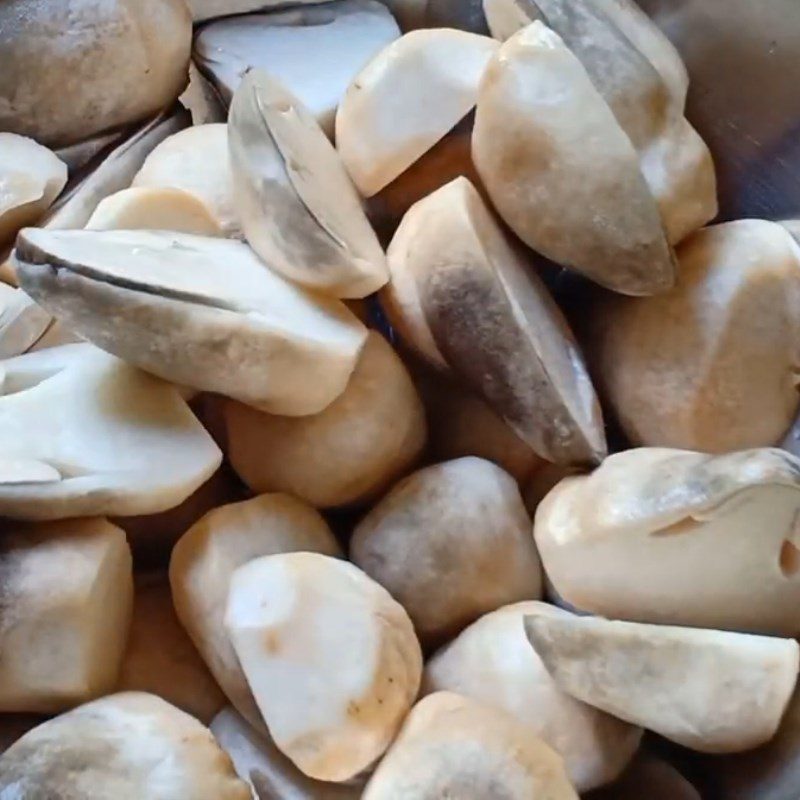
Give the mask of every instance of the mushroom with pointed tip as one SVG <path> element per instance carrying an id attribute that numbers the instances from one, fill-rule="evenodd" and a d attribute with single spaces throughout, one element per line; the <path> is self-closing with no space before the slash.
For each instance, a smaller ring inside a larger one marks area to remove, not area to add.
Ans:
<path id="1" fill-rule="evenodd" d="M 341 782 L 357 776 L 383 754 L 397 732 L 418 692 L 423 659 L 412 623 L 402 606 L 381 586 L 350 563 L 316 553 L 301 552 L 269 556 L 250 561 L 233 573 L 224 624 L 248 683 L 276 745 L 303 772 L 314 779 Z"/>
<path id="2" fill-rule="evenodd" d="M 599 389 L 605 395 L 632 445 L 659 446 L 718 453 L 775 445 L 791 425 L 799 406 L 797 385 L 800 327 L 800 251 L 789 233 L 778 224 L 759 220 L 742 220 L 701 229 L 679 247 L 680 279 L 675 288 L 664 295 L 636 300 L 609 295 L 600 296 L 589 307 L 589 334 L 586 338 L 587 355 Z"/>
<path id="3" fill-rule="evenodd" d="M 219 392 L 273 413 L 300 415 L 319 413 L 344 391 L 368 332 L 341 302 L 302 290 L 268 269 L 244 243 L 231 240 L 159 231 L 53 231 L 26 229 L 19 235 L 15 255 L 22 286 L 34 299 L 79 334 L 103 348 L 164 379 L 200 390 Z"/>
<path id="4" fill-rule="evenodd" d="M 423 694 L 441 691 L 455 692 L 504 711 L 526 726 L 532 735 L 540 737 L 563 758 L 567 774 L 577 790 L 584 792 L 612 781 L 621 773 L 635 753 L 641 738 L 641 728 L 630 725 L 573 698 L 557 686 L 525 636 L 523 621 L 526 615 L 536 613 L 555 615 L 565 612 L 544 603 L 528 601 L 508 605 L 485 615 L 469 626 L 428 661 L 423 677 Z"/>
<path id="5" fill-rule="evenodd" d="M 0 393 L 0 515 L 25 519 L 54 519 L 90 515 L 128 515 L 158 513 L 179 504 L 215 472 L 222 458 L 219 450 L 192 413 L 176 389 L 87 344 L 73 344 L 42 350 L 0 362 L 3 379 Z"/>
<path id="6" fill-rule="evenodd" d="M 163 800 L 252 800 L 247 785 L 236 776 L 229 759 L 217 744 L 208 729 L 195 719 L 159 698 L 146 693 L 126 692 L 108 696 L 82 706 L 42 724 L 27 733 L 0 757 L 0 797 L 55 798 L 66 800 L 106 800 L 110 798 L 149 798 Z"/>
<path id="7" fill-rule="evenodd" d="M 545 742 L 530 733 L 529 729 L 504 712 L 450 692 L 439 692 L 422 699 L 411 711 L 396 740 L 367 785 L 362 800 L 435 800 L 452 797 L 501 798 L 505 800 L 529 800 L 534 797 L 552 800 L 577 800 L 578 796 L 566 776 L 562 760 Z"/>
<path id="8" fill-rule="evenodd" d="M 797 682 L 800 648 L 795 640 L 715 630 L 612 621 L 595 617 L 580 617 L 566 612 L 558 615 L 531 614 L 525 617 L 525 629 L 530 642 L 558 686 L 572 696 L 621 719 L 646 728 L 688 748 L 708 753 L 728 753 L 746 751 L 766 742 L 774 735 Z"/>
<path id="9" fill-rule="evenodd" d="M 234 401 L 225 401 L 223 410 L 227 440 L 226 450 L 233 468 L 247 485 L 255 492 L 282 491 L 294 494 L 320 509 L 362 503 L 383 491 L 412 467 L 421 454 L 426 442 L 426 427 L 424 410 L 411 380 L 401 360 L 382 336 L 376 332 L 370 332 L 360 358 L 345 390 L 334 402 L 319 414 L 301 417 L 288 417 L 265 414 Z"/>
<path id="10" fill-rule="evenodd" d="M 131 555 L 123 531 L 101 518 L 86 518 L 30 525 L 5 523 L 0 541 L 0 712 L 53 713 L 67 709 L 114 690 L 127 639 L 133 592 Z"/>
<path id="11" fill-rule="evenodd" d="M 340 555 L 339 546 L 324 519 L 310 507 L 289 495 L 269 494 L 212 510 L 190 528 L 173 549 L 169 571 L 173 600 L 178 617 L 217 681 L 231 702 L 250 724 L 265 733 L 266 729 L 243 671 L 224 628 L 224 613 L 231 577 L 238 567 L 263 556 L 296 551 L 318 552 L 332 556 Z"/>
<path id="12" fill-rule="evenodd" d="M 272 269 L 306 287 L 343 298 L 361 298 L 373 293 L 388 281 L 385 255 L 361 205 L 361 201 L 344 168 L 335 149 L 304 105 L 281 85 L 262 72 L 252 70 L 244 77 L 235 94 L 230 108 L 228 135 L 236 205 L 245 235 L 250 245 Z"/>
<path id="13" fill-rule="evenodd" d="M 448 367 L 485 401 L 541 458 L 562 463 L 589 463 L 601 460 L 606 450 L 601 411 L 581 355 L 564 318 L 523 253 L 509 239 L 469 181 L 461 177 L 423 199 L 407 213 L 388 250 L 390 282 L 380 297 L 390 320 L 405 340 L 433 365 Z"/>
<path id="14" fill-rule="evenodd" d="M 530 521 L 513 478 L 491 462 L 469 457 L 421 469 L 396 485 L 359 523 L 350 542 L 351 559 L 384 587 L 406 608 L 424 645 L 438 644 L 454 635 L 483 614 L 514 601 L 538 598 L 541 594 L 541 571 L 531 532 Z"/>

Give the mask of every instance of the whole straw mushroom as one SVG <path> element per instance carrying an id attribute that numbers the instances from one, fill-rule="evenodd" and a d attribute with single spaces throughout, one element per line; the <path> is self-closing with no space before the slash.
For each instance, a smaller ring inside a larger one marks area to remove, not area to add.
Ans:
<path id="1" fill-rule="evenodd" d="M 315 779 L 339 782 L 351 779 L 371 765 L 389 746 L 418 693 L 423 659 L 411 621 L 404 609 L 386 590 L 348 562 L 315 553 L 290 553 L 259 558 L 241 567 L 233 574 L 224 624 L 261 713 L 278 748 L 305 774 Z"/>
<path id="2" fill-rule="evenodd" d="M 422 699 L 409 714 L 396 740 L 367 785 L 362 800 L 435 800 L 446 797 L 506 798 L 510 800 L 528 800 L 541 797 L 550 800 L 577 800 L 578 795 L 569 783 L 559 756 L 526 728 L 506 713 L 453 693 L 439 692 Z"/>

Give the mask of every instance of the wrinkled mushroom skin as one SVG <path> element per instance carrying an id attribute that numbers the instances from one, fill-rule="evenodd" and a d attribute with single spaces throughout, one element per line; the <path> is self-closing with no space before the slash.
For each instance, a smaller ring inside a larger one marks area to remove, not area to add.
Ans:
<path id="1" fill-rule="evenodd" d="M 611 618 L 788 635 L 800 634 L 800 530 L 800 460 L 778 449 L 755 450 L 719 456 L 656 448 L 645 448 L 612 455 L 593 475 L 567 478 L 548 494 L 536 513 L 535 536 L 548 575 L 560 597 L 580 609 Z"/>
<path id="2" fill-rule="evenodd" d="M 71 0 L 68 4 L 39 0 L 6 0 L 0 9 L 0 50 L 3 54 L 3 68 L 0 74 L 0 129 L 25 135 L 51 146 L 69 145 L 109 129 L 146 118 L 170 104 L 178 96 L 185 85 L 191 45 L 191 18 L 182 0 L 112 0 L 100 4 L 91 0 Z"/>
<path id="3" fill-rule="evenodd" d="M 608 295 L 596 298 L 590 310 L 591 330 L 585 341 L 591 370 L 632 444 L 679 448 L 717 453 L 776 444 L 790 427 L 798 409 L 797 379 L 800 308 L 800 250 L 786 230 L 773 222 L 744 220 L 702 229 L 679 247 L 680 277 L 677 287 L 662 296 L 634 300 Z"/>

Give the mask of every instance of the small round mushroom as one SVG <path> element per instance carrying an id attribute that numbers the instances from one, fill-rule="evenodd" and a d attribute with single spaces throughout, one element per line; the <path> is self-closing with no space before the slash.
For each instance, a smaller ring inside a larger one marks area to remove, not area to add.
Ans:
<path id="1" fill-rule="evenodd" d="M 418 693 L 423 659 L 409 616 L 388 592 L 349 562 L 307 552 L 267 556 L 244 564 L 232 576 L 224 624 L 248 683 L 276 745 L 305 774 L 315 779 L 339 782 L 349 780 L 371 765 L 389 746 Z"/>
<path id="2" fill-rule="evenodd" d="M 442 798 L 501 798 L 509 800 L 530 800 L 535 797 L 553 800 L 577 800 L 578 795 L 570 784 L 559 756 L 525 727 L 503 712 L 450 692 L 440 692 L 424 698 L 412 709 L 398 737 L 368 783 L 362 800 L 438 800 Z"/>
<path id="3" fill-rule="evenodd" d="M 531 525 L 514 478 L 492 463 L 472 456 L 421 469 L 396 485 L 363 519 L 355 530 L 350 547 L 351 559 L 382 585 L 406 608 L 424 645 L 435 645 L 453 636 L 481 615 L 514 601 L 539 598 L 541 594 L 541 569 L 531 533 Z"/>
<path id="4" fill-rule="evenodd" d="M 227 436 L 227 452 L 233 467 L 245 483 L 255 492 L 284 491 L 302 498 L 318 508 L 342 506 L 363 501 L 381 492 L 413 466 L 425 445 L 426 429 L 424 410 L 411 380 L 400 358 L 380 334 L 370 331 L 358 363 L 343 394 L 319 414 L 299 418 L 268 415 L 233 401 L 225 402 L 224 413 Z"/>
<path id="5" fill-rule="evenodd" d="M 114 690 L 128 633 L 133 591 L 131 555 L 123 531 L 101 518 L 85 518 L 27 526 L 6 521 L 0 540 L 0 712 L 56 713 Z"/>
<path id="6" fill-rule="evenodd" d="M 236 776 L 229 759 L 219 747 L 210 732 L 194 718 L 152 695 L 134 691 L 107 696 L 43 723 L 30 731 L 0 756 L 0 797 L 57 798 L 64 800 L 107 800 L 111 798 L 148 798 L 166 800 L 252 800 L 247 785 Z"/>
<path id="7" fill-rule="evenodd" d="M 294 551 L 311 551 L 333 556 L 340 555 L 340 548 L 324 519 L 309 506 L 288 495 L 269 494 L 212 510 L 188 530 L 173 549 L 169 570 L 169 576 L 175 608 L 178 617 L 220 686 L 231 702 L 250 724 L 265 733 L 266 729 L 245 676 L 224 628 L 224 614 L 231 577 L 238 567 L 262 556 Z"/>
<path id="8" fill-rule="evenodd" d="M 800 251 L 789 233 L 779 224 L 758 220 L 743 220 L 702 229 L 679 247 L 680 281 L 668 294 L 636 300 L 609 295 L 597 298 L 590 307 L 591 325 L 586 339 L 589 361 L 600 391 L 605 394 L 631 444 L 668 447 L 718 453 L 777 444 L 794 419 L 800 403 L 797 387 L 800 308 Z"/>
<path id="9" fill-rule="evenodd" d="M 577 790 L 583 792 L 614 780 L 626 766 L 638 748 L 642 730 L 619 720 L 571 697 L 557 686 L 525 636 L 523 621 L 526 614 L 564 614 L 555 607 L 538 602 L 521 602 L 498 609 L 478 619 L 428 661 L 423 677 L 423 692 L 452 691 L 507 712 L 562 756 L 568 776 Z"/>

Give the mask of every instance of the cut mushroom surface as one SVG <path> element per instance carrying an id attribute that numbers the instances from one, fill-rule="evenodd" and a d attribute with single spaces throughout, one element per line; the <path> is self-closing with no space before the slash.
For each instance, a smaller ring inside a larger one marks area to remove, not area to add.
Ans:
<path id="1" fill-rule="evenodd" d="M 490 407 L 542 457 L 562 463 L 589 463 L 601 460 L 606 450 L 601 411 L 580 352 L 564 318 L 525 256 L 509 239 L 469 181 L 461 177 L 419 202 L 407 213 L 388 250 L 390 283 L 381 296 L 390 320 L 409 343 L 433 365 L 448 365 L 468 386 L 485 398 Z"/>
<path id="2" fill-rule="evenodd" d="M 642 731 L 570 696 L 559 688 L 526 638 L 523 622 L 525 616 L 536 613 L 554 615 L 566 612 L 540 602 L 522 602 L 506 606 L 481 617 L 429 660 L 423 676 L 423 693 L 442 691 L 455 692 L 504 711 L 526 726 L 532 735 L 540 737 L 563 758 L 567 774 L 577 790 L 583 792 L 608 783 L 616 778 L 629 762 L 638 747 Z"/>
<path id="3" fill-rule="evenodd" d="M 239 568 L 232 578 L 224 624 L 262 715 L 278 748 L 309 777 L 337 782 L 349 780 L 371 765 L 388 747 L 417 695 L 422 667 L 421 649 L 406 611 L 383 588 L 350 563 L 316 553 L 291 553 L 260 558 Z"/>
<path id="4" fill-rule="evenodd" d="M 332 137 L 336 110 L 350 83 L 369 60 L 400 35 L 397 23 L 384 5 L 374 0 L 337 0 L 316 5 L 307 5 L 260 14 L 226 18 L 204 27 L 195 38 L 194 57 L 201 68 L 211 79 L 226 102 L 230 103 L 248 69 L 263 70 L 280 83 L 299 100 L 326 133 Z M 309 53 L 313 53 L 313 66 L 309 65 Z"/>
<path id="5" fill-rule="evenodd" d="M 107 696 L 43 723 L 26 734 L 0 757 L 0 798 L 60 798 L 64 800 L 95 800 L 147 798 L 168 800 L 252 800 L 247 785 L 236 776 L 229 759 L 217 744 L 208 729 L 192 717 L 153 695 L 133 691 Z"/>
<path id="6" fill-rule="evenodd" d="M 332 145 L 302 103 L 282 86 L 260 71 L 251 71 L 243 79 L 234 96 L 230 111 L 228 135 L 237 209 L 247 241 L 271 268 L 306 287 L 340 297 L 361 298 L 376 291 L 388 281 L 385 255 L 361 205 L 360 199 Z"/>
<path id="7" fill-rule="evenodd" d="M 77 344 L 51 348 L 0 362 L 3 379 L 0 401 L 0 514 L 26 519 L 55 519 L 85 515 L 124 515 L 156 513 L 177 505 L 210 477 L 220 464 L 221 453 L 174 388 L 87 344 Z"/>
<path id="8" fill-rule="evenodd" d="M 560 757 L 525 727 L 503 712 L 450 692 L 440 692 L 424 698 L 411 710 L 398 737 L 370 780 L 363 796 L 364 800 L 435 800 L 447 797 L 473 797 L 524 800 L 543 798 L 550 800 L 577 800 L 578 796 L 567 778 Z"/>
<path id="9" fill-rule="evenodd" d="M 189 529 L 173 549 L 169 574 L 175 608 L 180 620 L 220 686 L 233 704 L 252 726 L 266 733 L 265 726 L 235 652 L 224 628 L 224 615 L 231 578 L 236 569 L 254 559 L 274 554 L 298 551 L 318 552 L 331 556 L 340 555 L 340 548 L 324 519 L 313 509 L 289 495 L 268 494 L 212 510 Z"/>
<path id="10" fill-rule="evenodd" d="M 356 528 L 350 546 L 351 559 L 403 604 L 412 620 L 424 645 L 439 644 L 485 613 L 517 600 L 536 599 L 541 595 L 541 571 L 531 532 L 530 521 L 513 478 L 491 462 L 469 457 L 421 469 L 396 485 L 364 518 Z"/>
<path id="11" fill-rule="evenodd" d="M 22 285 L 32 297 L 85 338 L 146 370 L 170 381 L 202 390 L 219 392 L 274 413 L 301 415 L 319 412 L 344 391 L 368 332 L 341 302 L 304 292 L 268 269 L 243 242 L 158 231 L 50 231 L 27 229 L 19 236 L 15 253 Z"/>
<path id="12" fill-rule="evenodd" d="M 535 538 L 548 575 L 559 595 L 578 608 L 608 617 L 638 621 L 793 635 L 800 633 L 800 526 L 800 460 L 779 449 L 759 449 L 717 456 L 658 448 L 642 448 L 612 455 L 591 475 L 564 479 L 542 502 L 536 515 Z"/>
<path id="13" fill-rule="evenodd" d="M 742 220 L 702 229 L 679 247 L 680 279 L 675 289 L 661 296 L 634 300 L 608 295 L 596 298 L 591 308 L 590 333 L 586 339 L 590 366 L 600 391 L 606 396 L 632 445 L 671 447 L 718 453 L 776 444 L 791 425 L 798 409 L 798 323 L 800 319 L 800 249 L 782 225 L 760 220 Z"/>
<path id="14" fill-rule="evenodd" d="M 131 611 L 133 589 L 131 555 L 123 531 L 101 518 L 86 518 L 33 525 L 5 522 L 0 541 L 0 712 L 59 712 L 114 690 L 125 646 Z"/>
<path id="15" fill-rule="evenodd" d="M 797 682 L 799 649 L 795 640 L 713 630 L 612 621 L 563 613 L 559 615 L 532 614 L 525 618 L 525 628 L 529 640 L 558 686 L 574 697 L 633 724 L 640 725 L 686 747 L 706 753 L 740 752 L 757 747 L 774 736 Z"/>
<path id="16" fill-rule="evenodd" d="M 481 80 L 473 136 L 473 158 L 484 185 L 501 217 L 525 243 L 549 258 L 613 290 L 632 295 L 651 295 L 667 290 L 675 283 L 675 263 L 655 200 L 640 168 L 637 152 L 577 57 L 570 51 L 558 35 L 537 21 L 512 36 L 491 59 Z"/>
<path id="17" fill-rule="evenodd" d="M 409 32 L 385 48 L 355 77 L 341 103 L 336 118 L 336 144 L 351 178 L 363 196 L 371 197 L 403 173 L 456 126 L 475 106 L 481 74 L 499 45 L 491 38 L 452 29 L 442 28 Z"/>

